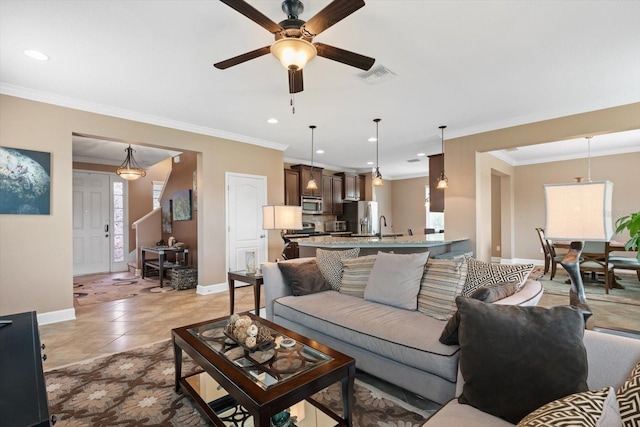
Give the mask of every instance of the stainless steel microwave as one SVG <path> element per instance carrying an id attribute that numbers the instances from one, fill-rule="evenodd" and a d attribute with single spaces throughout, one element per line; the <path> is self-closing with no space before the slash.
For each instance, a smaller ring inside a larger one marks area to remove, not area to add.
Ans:
<path id="1" fill-rule="evenodd" d="M 318 197 L 314 197 L 302 196 L 301 199 L 302 213 L 307 214 L 322 214 L 323 209 L 322 202 L 322 198 Z"/>

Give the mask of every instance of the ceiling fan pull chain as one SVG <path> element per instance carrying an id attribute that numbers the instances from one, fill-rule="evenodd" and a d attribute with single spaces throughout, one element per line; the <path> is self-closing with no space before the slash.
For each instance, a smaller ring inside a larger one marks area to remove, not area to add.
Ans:
<path id="1" fill-rule="evenodd" d="M 290 97 L 291 97 L 290 100 L 290 104 L 292 107 L 292 114 L 295 114 L 294 96 L 294 94 L 291 94 Z"/>

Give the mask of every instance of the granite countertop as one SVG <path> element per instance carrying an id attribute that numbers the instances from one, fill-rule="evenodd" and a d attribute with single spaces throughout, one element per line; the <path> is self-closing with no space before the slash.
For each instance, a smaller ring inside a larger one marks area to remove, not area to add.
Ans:
<path id="1" fill-rule="evenodd" d="M 378 237 L 342 237 L 326 236 L 312 237 L 301 239 L 293 239 L 300 246 L 327 247 L 337 248 L 342 247 L 346 248 L 371 246 L 372 247 L 390 247 L 394 246 L 401 247 L 422 247 L 439 246 L 467 240 L 469 238 L 445 239 L 443 232 L 438 234 L 389 237 L 384 237 L 381 239 Z"/>

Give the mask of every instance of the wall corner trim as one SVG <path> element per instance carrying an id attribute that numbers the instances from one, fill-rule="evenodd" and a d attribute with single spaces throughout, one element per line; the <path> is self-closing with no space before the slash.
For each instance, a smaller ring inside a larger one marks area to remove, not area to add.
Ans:
<path id="1" fill-rule="evenodd" d="M 198 285 L 196 290 L 196 294 L 201 295 L 206 295 L 228 291 L 228 283 L 218 283 L 220 284 L 204 285 Z"/>

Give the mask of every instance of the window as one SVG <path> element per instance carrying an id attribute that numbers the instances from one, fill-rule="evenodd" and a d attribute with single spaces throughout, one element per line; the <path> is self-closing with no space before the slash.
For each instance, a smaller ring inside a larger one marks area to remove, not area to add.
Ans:
<path id="1" fill-rule="evenodd" d="M 125 238 L 124 233 L 125 229 L 124 220 L 124 183 L 121 181 L 117 182 L 113 182 L 113 229 L 112 233 L 113 239 L 113 262 L 120 262 L 124 261 L 124 244 Z"/>
<path id="2" fill-rule="evenodd" d="M 160 198 L 162 194 L 164 183 L 163 181 L 153 181 L 153 209 L 159 208 L 160 206 Z"/>

